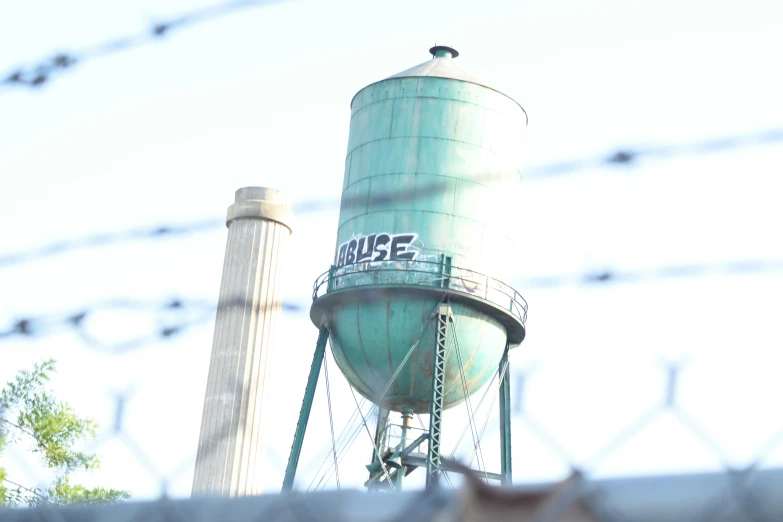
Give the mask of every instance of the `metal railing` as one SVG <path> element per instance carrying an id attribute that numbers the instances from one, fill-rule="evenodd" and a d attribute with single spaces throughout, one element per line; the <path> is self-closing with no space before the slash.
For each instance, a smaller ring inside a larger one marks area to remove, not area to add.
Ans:
<path id="1" fill-rule="evenodd" d="M 455 292 L 481 298 L 500 307 L 515 316 L 524 325 L 526 321 L 528 305 L 524 298 L 508 284 L 500 280 L 470 269 L 452 266 L 446 257 L 439 261 L 402 260 L 396 261 L 364 262 L 332 268 L 318 277 L 315 282 L 312 296 L 314 301 L 331 291 L 355 287 L 379 285 L 386 286 L 421 286 L 446 289 Z"/>

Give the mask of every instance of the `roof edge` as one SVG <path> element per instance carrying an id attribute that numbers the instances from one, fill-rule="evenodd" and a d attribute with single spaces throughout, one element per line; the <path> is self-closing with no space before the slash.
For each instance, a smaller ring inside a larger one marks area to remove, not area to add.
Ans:
<path id="1" fill-rule="evenodd" d="M 529 117 L 527 112 L 521 104 L 517 100 L 497 89 L 488 86 L 482 83 L 473 82 L 454 78 L 435 76 L 417 76 L 392 76 L 370 83 L 355 93 L 351 100 L 349 107 L 352 109 L 355 98 L 362 92 L 367 89 L 383 82 L 400 80 L 408 78 L 426 79 L 427 78 L 455 81 L 479 86 L 495 92 L 507 98 L 512 101 L 522 110 L 525 115 L 526 121 L 526 128 L 529 123 Z"/>

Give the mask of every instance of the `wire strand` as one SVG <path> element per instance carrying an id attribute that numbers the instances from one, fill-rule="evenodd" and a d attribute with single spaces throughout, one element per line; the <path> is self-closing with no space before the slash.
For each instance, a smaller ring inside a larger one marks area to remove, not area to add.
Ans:
<path id="1" fill-rule="evenodd" d="M 528 168 L 520 181 L 525 182 L 586 172 L 599 167 L 612 168 L 631 164 L 643 158 L 672 159 L 688 154 L 705 154 L 723 152 L 758 145 L 769 145 L 783 143 L 783 126 L 748 134 L 636 149 L 618 149 L 614 153 L 586 159 L 540 165 Z M 222 228 L 225 222 L 223 218 L 214 217 L 183 224 L 169 224 L 134 228 L 122 231 L 101 233 L 85 237 L 58 241 L 25 250 L 0 254 L 0 267 L 12 266 L 52 257 L 73 251 L 135 241 L 152 240 L 176 236 L 184 236 L 218 230 Z M 391 194 L 383 194 L 353 198 L 349 196 L 333 199 L 323 198 L 307 200 L 293 206 L 295 215 L 304 215 L 315 212 L 339 209 L 343 205 L 358 203 L 388 204 L 394 202 L 406 202 L 428 197 L 451 186 L 447 183 L 413 189 L 403 189 Z M 774 260 L 775 270 L 783 270 L 783 260 Z M 679 268 L 680 276 L 688 274 L 688 266 Z M 746 267 L 756 271 L 760 268 Z"/>
<path id="2" fill-rule="evenodd" d="M 341 450 L 346 447 L 345 440 L 346 442 L 346 437 L 352 426 L 358 417 L 358 413 L 355 409 L 348 421 L 344 426 L 343 429 L 337 439 L 337 443 Z M 309 490 L 313 488 L 313 485 L 321 472 L 327 472 L 324 468 L 329 462 L 330 453 L 328 451 L 321 464 L 315 473 L 307 489 Z M 331 465 L 326 469 L 331 470 Z M 361 425 L 359 422 L 357 426 Z M 364 404 L 364 399 L 362 405 Z"/>
<path id="3" fill-rule="evenodd" d="M 456 328 L 456 318 L 452 316 L 451 326 L 454 339 L 460 375 L 464 392 L 466 408 L 468 413 L 468 419 L 474 444 L 474 450 L 479 454 L 479 471 L 487 470 L 480 444 L 480 437 L 475 426 L 474 411 L 472 405 L 465 375 L 463 363 Z M 489 482 L 486 473 L 484 476 L 485 482 Z"/>
<path id="4" fill-rule="evenodd" d="M 479 438 L 483 437 L 485 431 L 494 406 L 499 394 L 495 393 L 491 402 L 480 433 Z M 498 382 L 497 386 L 496 391 L 499 391 L 505 378 L 506 370 L 509 364 L 507 359 L 501 371 L 501 376 Z M 468 463 L 468 467 L 472 466 L 473 461 L 476 457 L 475 448 Z M 492 383 L 491 383 L 488 389 L 492 388 Z"/>
<path id="5" fill-rule="evenodd" d="M 340 482 L 338 470 L 338 462 L 334 431 L 333 415 L 330 391 L 330 386 L 328 372 L 328 357 L 325 356 L 323 361 L 325 378 L 327 397 L 329 420 L 331 433 L 332 447 L 334 458 L 334 469 L 337 487 L 337 489 L 340 489 Z"/>
<path id="6" fill-rule="evenodd" d="M 362 419 L 365 430 L 371 442 L 374 452 L 380 463 L 384 474 L 387 481 L 390 487 L 394 490 L 394 486 L 392 482 L 387 468 L 383 460 L 379 449 L 376 445 L 374 440 L 370 432 L 367 424 L 366 419 L 362 413 Z M 351 392 L 353 398 L 358 408 L 358 404 L 352 384 L 349 381 L 349 388 Z"/>
<path id="7" fill-rule="evenodd" d="M 48 84 L 57 76 L 67 71 L 71 71 L 78 65 L 93 59 L 128 51 L 151 42 L 159 42 L 177 29 L 209 22 L 241 10 L 277 3 L 280 0 L 232 0 L 183 13 L 167 20 L 154 23 L 143 32 L 125 36 L 121 36 L 75 51 L 54 53 L 32 65 L 17 67 L 7 73 L 0 81 L 0 86 L 38 89 Z"/>

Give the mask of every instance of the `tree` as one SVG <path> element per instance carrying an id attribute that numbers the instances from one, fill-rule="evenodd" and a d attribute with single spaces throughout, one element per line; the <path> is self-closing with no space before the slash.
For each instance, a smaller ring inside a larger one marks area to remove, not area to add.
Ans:
<path id="1" fill-rule="evenodd" d="M 48 489 L 29 488 L 14 481 L 8 477 L 6 469 L 0 467 L 0 506 L 28 505 L 33 506 L 43 503 L 60 505 L 112 503 L 131 498 L 127 492 L 113 489 L 95 488 L 91 489 L 69 483 L 72 472 L 97 470 L 100 464 L 95 455 L 73 450 L 76 443 L 94 438 L 97 426 L 92 419 L 78 417 L 67 403 L 58 401 L 45 386 L 55 369 L 55 360 L 46 360 L 33 366 L 32 371 L 23 370 L 0 391 L 0 456 L 10 443 L 30 442 L 31 450 L 44 466 L 55 473 L 54 483 Z"/>

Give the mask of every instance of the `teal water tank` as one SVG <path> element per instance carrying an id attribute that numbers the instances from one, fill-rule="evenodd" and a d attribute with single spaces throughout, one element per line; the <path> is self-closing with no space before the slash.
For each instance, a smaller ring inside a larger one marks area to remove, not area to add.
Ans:
<path id="1" fill-rule="evenodd" d="M 310 317 L 316 325 L 329 324 L 334 359 L 351 384 L 368 399 L 394 411 L 429 412 L 436 327 L 431 314 L 445 298 L 451 303 L 454 329 L 449 332 L 444 408 L 455 406 L 486 383 L 496 371 L 506 345 L 517 346 L 525 337 L 526 302 L 509 284 L 516 252 L 509 228 L 520 225 L 510 195 L 521 177 L 521 153 L 528 116 L 518 103 L 463 71 L 455 63 L 457 51 L 443 45 L 430 49 L 433 59 L 361 89 L 351 101 L 351 118 L 334 265 L 316 281 Z M 417 340 L 416 348 L 383 398 L 379 398 L 398 367 Z M 457 354 L 459 348 L 467 386 L 463 386 Z"/>

